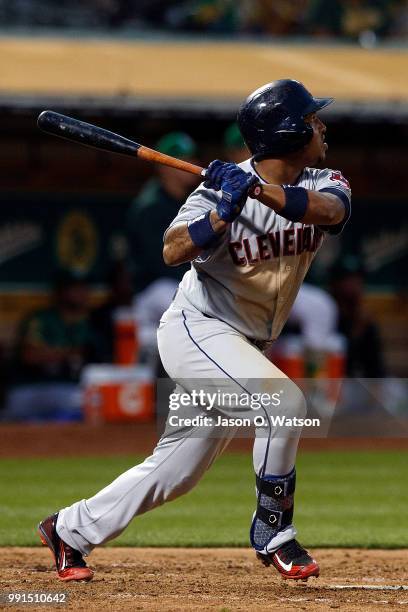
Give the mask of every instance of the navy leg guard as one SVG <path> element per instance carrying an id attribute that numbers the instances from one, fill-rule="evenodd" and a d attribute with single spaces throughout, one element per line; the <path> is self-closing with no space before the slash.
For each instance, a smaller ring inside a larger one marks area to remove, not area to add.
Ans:
<path id="1" fill-rule="evenodd" d="M 295 467 L 288 475 L 278 477 L 272 476 L 256 477 L 256 482 L 258 493 L 258 500 L 257 509 L 251 526 L 250 535 L 250 540 L 253 547 L 258 551 L 265 550 L 270 541 L 281 531 L 287 528 L 292 522 L 294 506 L 294 497 L 296 478 Z"/>

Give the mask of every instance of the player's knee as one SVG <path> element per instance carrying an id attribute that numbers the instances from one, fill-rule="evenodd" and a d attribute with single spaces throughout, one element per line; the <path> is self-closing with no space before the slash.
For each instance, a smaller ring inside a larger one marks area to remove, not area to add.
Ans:
<path id="1" fill-rule="evenodd" d="M 200 475 L 190 471 L 181 470 L 176 472 L 168 472 L 163 482 L 162 495 L 162 502 L 164 503 L 170 501 L 187 493 L 192 489 L 193 489 L 200 479 Z"/>
<path id="2" fill-rule="evenodd" d="M 166 488 L 165 495 L 165 501 L 170 501 L 179 497 L 187 493 L 194 488 L 198 481 L 199 480 L 191 476 L 188 476 L 172 484 L 172 486 Z"/>
<path id="3" fill-rule="evenodd" d="M 293 400 L 293 411 L 294 415 L 301 419 L 305 418 L 307 414 L 307 403 L 306 398 L 303 392 L 296 384 L 292 383 L 292 387 L 291 392 Z"/>
<path id="4" fill-rule="evenodd" d="M 190 479 L 186 479 L 180 482 L 179 482 L 170 489 L 168 490 L 165 501 L 171 501 L 187 493 L 195 486 L 196 482 L 192 482 Z"/>
<path id="5" fill-rule="evenodd" d="M 263 405 L 263 409 L 267 414 L 269 418 L 272 422 L 279 421 L 284 418 L 291 419 L 305 419 L 307 412 L 307 406 L 306 399 L 301 389 L 292 381 L 286 378 L 280 385 L 278 392 L 276 389 L 268 395 L 274 400 Z"/>

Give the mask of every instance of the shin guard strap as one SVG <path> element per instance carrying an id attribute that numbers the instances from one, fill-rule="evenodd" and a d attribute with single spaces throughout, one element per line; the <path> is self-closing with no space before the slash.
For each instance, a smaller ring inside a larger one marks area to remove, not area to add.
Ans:
<path id="1" fill-rule="evenodd" d="M 256 485 L 259 492 L 275 499 L 279 499 L 293 494 L 295 490 L 296 482 L 296 473 L 294 472 L 292 477 L 292 473 L 287 478 L 277 478 L 272 480 L 264 479 L 257 475 L 256 478 Z"/>
<path id="2" fill-rule="evenodd" d="M 256 513 L 256 517 L 263 521 L 265 524 L 269 525 L 274 529 L 279 530 L 284 528 L 288 526 L 292 523 L 293 515 L 293 506 L 283 511 L 272 510 L 268 510 L 261 506 L 259 506 Z"/>

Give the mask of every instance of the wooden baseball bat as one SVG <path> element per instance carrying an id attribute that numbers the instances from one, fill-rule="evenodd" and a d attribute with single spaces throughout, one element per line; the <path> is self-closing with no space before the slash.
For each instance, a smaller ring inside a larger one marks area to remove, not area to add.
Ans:
<path id="1" fill-rule="evenodd" d="M 45 110 L 39 116 L 37 122 L 38 126 L 41 130 L 54 135 L 95 148 L 139 158 L 143 160 L 163 164 L 170 167 L 188 172 L 206 178 L 206 169 L 186 161 L 178 159 L 147 147 L 101 127 L 49 110 Z M 260 194 L 262 186 L 256 185 L 250 190 L 253 197 Z"/>
<path id="2" fill-rule="evenodd" d="M 108 130 L 89 123 L 48 110 L 45 110 L 39 115 L 37 123 L 39 128 L 44 131 L 51 134 L 92 147 L 112 152 L 140 158 L 146 161 L 157 162 L 171 167 L 189 172 L 200 176 L 205 177 L 205 169 L 189 162 L 172 157 L 147 147 Z"/>

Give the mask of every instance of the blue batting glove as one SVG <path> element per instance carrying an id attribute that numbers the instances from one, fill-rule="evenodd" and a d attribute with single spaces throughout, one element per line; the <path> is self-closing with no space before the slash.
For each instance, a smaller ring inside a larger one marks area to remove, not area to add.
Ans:
<path id="1" fill-rule="evenodd" d="M 248 192 L 251 187 L 259 182 L 257 178 L 249 172 L 247 173 L 233 163 L 233 168 L 224 173 L 221 184 L 222 196 L 216 207 L 217 213 L 220 218 L 227 222 L 232 222 L 239 216 L 244 206 L 248 196 Z"/>
<path id="2" fill-rule="evenodd" d="M 221 185 L 223 178 L 227 172 L 231 170 L 237 166 L 232 163 L 226 163 L 219 160 L 214 160 L 216 161 L 211 162 L 207 169 L 204 183 L 204 187 L 213 189 L 217 191 L 221 189 Z"/>

